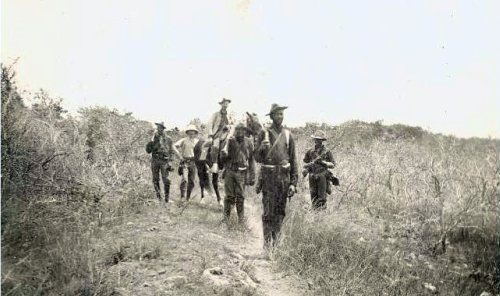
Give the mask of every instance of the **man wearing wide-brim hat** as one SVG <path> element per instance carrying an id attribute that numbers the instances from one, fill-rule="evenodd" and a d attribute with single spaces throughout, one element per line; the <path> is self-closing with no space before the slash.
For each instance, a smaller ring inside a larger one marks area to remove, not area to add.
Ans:
<path id="1" fill-rule="evenodd" d="M 152 154 L 151 165 L 152 175 L 154 188 L 158 199 L 161 201 L 160 174 L 161 176 L 164 187 L 165 202 L 169 203 L 170 185 L 170 181 L 168 176 L 171 169 L 170 162 L 174 153 L 180 157 L 179 153 L 172 144 L 172 139 L 166 134 L 165 130 L 166 128 L 164 122 L 156 122 L 155 124 L 157 129 L 151 141 L 146 146 L 146 152 Z"/>
<path id="2" fill-rule="evenodd" d="M 212 174 L 212 184 L 218 200 L 220 200 L 220 196 L 218 188 L 218 172 L 224 167 L 220 161 L 220 155 L 226 140 L 234 131 L 233 127 L 235 120 L 228 111 L 229 104 L 232 103 L 230 99 L 223 98 L 222 100 L 218 102 L 220 106 L 220 110 L 214 113 L 211 117 L 207 125 L 207 132 L 208 138 L 207 145 L 211 145 L 209 159 L 212 164 L 211 170 Z"/>
<path id="3" fill-rule="evenodd" d="M 196 171 L 195 161 L 194 154 L 194 149 L 198 141 L 199 141 L 198 136 L 199 132 L 197 127 L 191 123 L 186 129 L 185 132 L 187 136 L 183 138 L 176 142 L 174 146 L 178 149 L 182 157 L 182 161 L 179 169 L 179 173 L 182 177 L 180 185 L 181 197 L 182 198 L 186 197 L 187 200 L 189 200 L 194 186 L 194 182 Z"/>
<path id="4" fill-rule="evenodd" d="M 325 131 L 317 130 L 311 137 L 314 142 L 314 147 L 309 149 L 306 153 L 303 161 L 305 162 L 304 171 L 304 176 L 309 175 L 309 185 L 312 204 L 314 209 L 323 209 L 326 207 L 327 197 L 327 193 L 329 190 L 329 181 L 328 174 L 330 174 L 328 169 L 335 168 L 335 162 L 332 153 L 324 144 L 327 139 Z"/>
<path id="5" fill-rule="evenodd" d="M 294 194 L 298 178 L 295 147 L 295 143 L 290 131 L 283 127 L 284 111 L 287 107 L 276 104 L 272 104 L 270 112 L 268 114 L 272 120 L 272 125 L 268 128 L 266 128 L 258 135 L 255 154 L 255 158 L 257 162 L 261 163 L 261 173 L 257 190 L 262 192 L 263 212 L 262 218 L 264 237 L 264 246 L 267 247 L 271 244 L 277 241 L 286 212 L 286 207 L 287 199 L 291 198 Z"/>

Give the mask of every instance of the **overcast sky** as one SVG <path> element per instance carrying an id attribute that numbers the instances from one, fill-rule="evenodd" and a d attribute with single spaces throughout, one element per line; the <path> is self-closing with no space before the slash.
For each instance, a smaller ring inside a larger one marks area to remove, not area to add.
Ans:
<path id="1" fill-rule="evenodd" d="M 461 136 L 499 136 L 500 84 L 500 1 L 275 1 L 197 1 L 181 0 L 177 1 L 35 0 L 3 0 L 1 16 L 2 62 L 7 64 L 17 57 L 18 86 L 27 90 L 45 89 L 53 96 L 63 97 L 66 108 L 73 112 L 82 106 L 103 105 L 134 113 L 136 117 L 152 121 L 163 120 L 169 125 L 183 127 L 195 116 L 205 120 L 218 108 L 217 101 L 224 97 L 232 99 L 231 108 L 236 112 L 252 111 L 264 116 L 273 102 L 289 105 L 284 122 L 292 127 L 311 121 L 336 124 L 353 119 L 372 121 L 383 119 L 385 123 L 401 123 L 421 126 L 432 131 Z"/>

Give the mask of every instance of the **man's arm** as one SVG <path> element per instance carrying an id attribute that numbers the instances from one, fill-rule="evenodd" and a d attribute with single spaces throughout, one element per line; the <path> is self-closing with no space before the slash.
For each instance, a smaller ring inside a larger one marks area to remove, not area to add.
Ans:
<path id="1" fill-rule="evenodd" d="M 265 145 L 263 145 L 263 141 L 265 136 L 265 132 L 263 131 L 261 131 L 258 136 L 257 138 L 257 142 L 256 147 L 254 153 L 254 158 L 256 162 L 263 163 L 265 160 L 266 154 L 269 148 L 269 146 Z"/>
<path id="2" fill-rule="evenodd" d="M 322 161 L 325 166 L 330 169 L 335 167 L 335 162 L 332 155 L 331 151 L 328 151 L 325 156 L 323 161 Z"/>
<path id="3" fill-rule="evenodd" d="M 298 179 L 298 175 L 297 160 L 296 154 L 295 143 L 293 138 L 291 134 L 289 140 L 289 148 L 290 170 L 290 184 L 296 187 Z"/>
<path id="4" fill-rule="evenodd" d="M 249 139 L 247 139 L 247 141 L 249 148 L 249 156 L 248 163 L 249 165 L 248 182 L 249 185 L 254 185 L 255 183 L 255 175 L 256 177 L 255 170 L 255 161 L 253 153 L 254 151 L 254 147 L 253 142 Z"/>
<path id="5" fill-rule="evenodd" d="M 310 151 L 308 150 L 305 155 L 303 161 L 303 162 L 307 164 L 311 162 L 312 160 L 310 155 Z"/>

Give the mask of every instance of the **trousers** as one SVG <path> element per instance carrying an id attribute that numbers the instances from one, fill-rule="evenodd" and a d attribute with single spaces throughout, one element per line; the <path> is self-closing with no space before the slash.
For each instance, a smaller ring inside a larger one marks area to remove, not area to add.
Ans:
<path id="1" fill-rule="evenodd" d="M 153 158 L 152 157 L 151 166 L 153 183 L 157 198 L 161 200 L 160 177 L 160 173 L 164 187 L 164 191 L 165 199 L 168 203 L 169 198 L 170 184 L 170 180 L 168 179 L 169 171 L 168 172 L 169 166 L 169 162 L 166 160 L 164 160 Z"/>
<path id="2" fill-rule="evenodd" d="M 225 196 L 224 201 L 224 219 L 228 222 L 232 208 L 235 204 L 238 217 L 239 224 L 244 222 L 244 193 L 245 185 L 246 171 L 241 171 L 226 169 L 224 181 Z"/>
<path id="3" fill-rule="evenodd" d="M 319 174 L 310 174 L 309 179 L 309 183 L 312 205 L 314 209 L 323 209 L 326 207 L 327 197 L 327 189 L 328 183 L 327 177 L 325 173 L 321 173 Z"/>
<path id="4" fill-rule="evenodd" d="M 262 217 L 264 242 L 265 246 L 269 246 L 270 243 L 275 244 L 280 234 L 282 224 L 286 214 L 286 207 L 288 196 L 288 189 L 290 185 L 290 168 L 269 169 L 262 166 L 261 170 L 262 174 L 262 193 L 263 213 Z"/>

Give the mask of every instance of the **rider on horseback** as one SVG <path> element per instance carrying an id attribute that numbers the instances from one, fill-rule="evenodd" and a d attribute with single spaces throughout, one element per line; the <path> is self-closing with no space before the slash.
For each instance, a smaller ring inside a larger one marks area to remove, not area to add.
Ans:
<path id="1" fill-rule="evenodd" d="M 228 106 L 231 100 L 224 98 L 219 103 L 221 106 L 221 110 L 213 114 L 207 126 L 207 131 L 209 138 L 209 143 L 211 143 L 212 147 L 210 154 L 211 159 L 213 164 L 211 169 L 212 173 L 217 174 L 219 170 L 221 165 L 219 158 L 221 150 L 226 139 L 232 132 L 232 125 L 234 124 L 234 120 L 228 112 Z"/>

